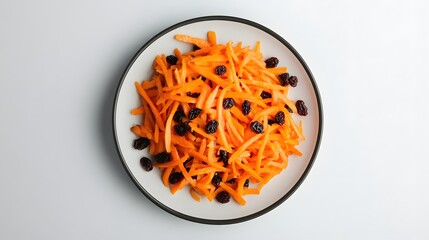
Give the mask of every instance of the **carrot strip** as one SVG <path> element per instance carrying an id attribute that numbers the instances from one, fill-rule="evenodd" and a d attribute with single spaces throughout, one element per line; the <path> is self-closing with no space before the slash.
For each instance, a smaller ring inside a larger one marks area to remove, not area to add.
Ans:
<path id="1" fill-rule="evenodd" d="M 200 197 L 194 188 L 191 188 L 190 191 L 191 196 L 192 196 L 195 201 L 200 202 Z"/>
<path id="2" fill-rule="evenodd" d="M 214 102 L 214 101 L 219 89 L 219 86 L 217 86 L 209 95 L 206 100 L 205 104 L 204 105 L 204 109 L 207 113 L 213 104 Z"/>
<path id="3" fill-rule="evenodd" d="M 216 33 L 213 31 L 209 31 L 207 34 L 208 40 L 211 45 L 214 46 L 216 45 Z"/>
<path id="4" fill-rule="evenodd" d="M 229 91 L 235 85 L 231 84 L 226 87 L 222 89 L 221 93 L 219 95 L 217 105 L 217 120 L 219 124 L 218 128 L 221 142 L 228 152 L 231 152 L 232 150 L 228 143 L 226 139 L 225 132 L 225 123 L 223 119 L 223 103 L 224 97 L 227 91 Z"/>
<path id="5" fill-rule="evenodd" d="M 141 115 L 145 113 L 144 108 L 145 107 L 137 107 L 139 108 L 134 108 L 131 112 L 132 115 Z"/>
<path id="6" fill-rule="evenodd" d="M 257 160 L 256 171 L 259 172 L 262 160 L 263 154 L 265 150 L 265 148 L 270 137 L 270 135 L 268 133 L 270 132 L 269 128 L 267 132 L 266 132 L 261 145 L 258 151 Z"/>
<path id="7" fill-rule="evenodd" d="M 180 34 L 176 34 L 175 37 L 175 39 L 186 43 L 189 43 L 197 45 L 200 49 L 201 48 L 211 47 L 211 45 L 209 41 L 199 38 L 193 37 L 186 35 Z"/>
<path id="8" fill-rule="evenodd" d="M 168 167 L 170 168 L 166 168 L 164 171 L 162 179 L 164 185 L 168 187 L 169 185 L 169 177 L 173 169 L 174 168 Z"/>
<path id="9" fill-rule="evenodd" d="M 171 126 L 173 117 L 179 105 L 179 103 L 177 102 L 175 102 L 172 108 L 172 111 L 171 111 L 166 123 L 165 128 L 165 147 L 167 152 L 170 152 L 171 150 Z"/>
<path id="10" fill-rule="evenodd" d="M 140 95 L 143 97 L 150 107 L 158 125 L 159 125 L 160 129 L 164 131 L 164 127 L 163 122 L 160 116 L 159 112 L 150 99 L 147 95 L 145 91 L 138 82 L 135 82 L 135 85 Z"/>

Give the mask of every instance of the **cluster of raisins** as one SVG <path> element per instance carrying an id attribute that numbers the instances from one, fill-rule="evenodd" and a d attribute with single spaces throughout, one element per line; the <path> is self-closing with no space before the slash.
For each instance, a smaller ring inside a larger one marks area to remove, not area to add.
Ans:
<path id="1" fill-rule="evenodd" d="M 195 107 L 190 109 L 187 116 L 182 108 L 177 109 L 172 119 L 177 123 L 174 127 L 176 134 L 183 137 L 188 131 L 192 131 L 189 125 L 190 121 L 196 119 L 203 110 Z M 281 86 L 287 86 L 296 87 L 298 83 L 298 78 L 286 72 L 278 75 Z M 150 146 L 150 139 L 142 137 L 133 141 L 133 147 L 138 150 L 142 150 Z M 274 119 L 268 119 L 268 125 L 276 124 L 285 125 L 285 114 L 282 110 L 275 114 Z M 295 105 L 298 115 L 305 116 L 308 114 L 308 110 L 303 100 L 296 100 Z M 158 163 L 165 163 L 171 160 L 170 152 L 162 152 L 154 156 L 154 161 Z M 216 133 L 219 123 L 215 120 L 211 120 L 206 123 L 205 129 L 206 133 L 211 134 Z M 181 181 L 184 177 L 183 172 L 172 172 L 168 178 L 169 184 L 175 184 Z M 153 168 L 153 161 L 145 156 L 140 159 L 140 164 L 145 171 L 151 171 Z M 264 132 L 264 127 L 262 123 L 258 121 L 254 121 L 250 123 L 250 129 L 255 133 L 260 134 Z M 230 201 L 231 195 L 226 191 L 221 191 L 215 197 L 218 202 L 222 203 L 226 203 Z M 245 99 L 240 107 L 244 116 L 249 115 L 252 110 L 251 102 Z M 229 153 L 225 150 L 220 150 L 218 157 L 220 162 L 222 162 L 224 167 L 228 167 Z M 265 60 L 266 68 L 276 68 L 279 62 L 277 57 L 271 57 Z M 216 172 L 211 181 L 212 185 L 218 189 L 222 181 L 222 175 Z M 228 71 L 225 65 L 217 65 L 214 70 L 215 74 L 222 77 Z M 235 104 L 234 98 L 225 98 L 222 105 L 224 109 L 231 109 Z M 176 65 L 178 61 L 177 57 L 173 55 L 166 56 L 167 63 L 171 65 Z M 272 94 L 267 91 L 262 91 L 260 95 L 262 99 L 272 98 Z M 198 98 L 200 93 L 187 92 L 186 95 L 193 98 Z M 189 171 L 189 167 L 185 166 L 193 160 L 193 157 L 189 157 L 182 165 Z M 234 178 L 224 181 L 229 184 L 235 184 L 236 179 Z M 285 108 L 289 113 L 293 113 L 291 107 L 285 104 Z M 249 187 L 249 179 L 245 180 L 243 187 Z M 200 49 L 198 46 L 194 45 L 194 52 Z M 205 81 L 207 77 L 201 76 L 201 80 Z M 197 176 L 190 176 L 195 180 Z M 184 121 L 186 117 L 189 121 Z"/>
<path id="2" fill-rule="evenodd" d="M 228 203 L 230 199 L 231 195 L 226 191 L 222 191 L 218 193 L 215 198 L 220 203 Z M 220 173 L 215 173 L 211 181 L 212 185 L 217 188 L 220 187 L 222 180 L 222 176 L 224 176 Z M 225 183 L 230 184 L 232 185 L 236 183 L 236 178 L 232 178 L 230 179 L 225 181 Z M 243 182 L 243 187 L 249 187 L 250 183 L 249 179 L 246 179 L 244 183 Z"/>
<path id="3" fill-rule="evenodd" d="M 298 78 L 295 76 L 290 76 L 289 73 L 283 73 L 278 76 L 281 82 L 281 85 L 284 86 L 291 85 L 289 86 L 296 87 L 298 83 Z"/>

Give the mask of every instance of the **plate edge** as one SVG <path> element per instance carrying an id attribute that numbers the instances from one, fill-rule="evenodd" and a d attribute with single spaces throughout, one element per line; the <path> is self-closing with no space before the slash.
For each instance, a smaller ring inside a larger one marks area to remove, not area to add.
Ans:
<path id="1" fill-rule="evenodd" d="M 217 225 L 222 225 L 239 223 L 251 220 L 267 213 L 276 208 L 291 196 L 301 185 L 307 176 L 311 169 L 317 156 L 320 147 L 323 130 L 323 109 L 319 90 L 312 73 L 308 66 L 302 57 L 293 46 L 274 31 L 256 22 L 244 18 L 222 15 L 213 15 L 211 16 L 202 16 L 182 21 L 164 29 L 149 40 L 141 47 L 133 57 L 122 74 L 115 92 L 112 116 L 112 123 L 115 145 L 122 164 L 128 175 L 141 192 L 156 205 L 165 211 L 180 218 L 193 222 L 198 223 Z M 281 198 L 269 206 L 255 213 L 239 218 L 217 220 L 211 219 L 199 218 L 187 215 L 172 209 L 159 201 L 155 198 L 141 186 L 130 170 L 125 162 L 122 152 L 119 146 L 119 142 L 116 130 L 116 111 L 119 94 L 126 76 L 131 67 L 144 50 L 155 41 L 167 33 L 177 28 L 194 23 L 205 21 L 215 21 L 220 20 L 243 23 L 259 29 L 267 33 L 275 38 L 288 48 L 295 56 L 304 68 L 310 79 L 316 96 L 319 113 L 319 127 L 315 146 L 309 162 L 303 173 L 294 186 Z"/>

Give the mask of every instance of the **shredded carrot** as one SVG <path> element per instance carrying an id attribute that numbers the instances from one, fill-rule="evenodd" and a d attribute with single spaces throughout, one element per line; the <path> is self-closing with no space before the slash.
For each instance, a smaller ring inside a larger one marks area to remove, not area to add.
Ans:
<path id="1" fill-rule="evenodd" d="M 191 188 L 190 191 L 191 196 L 193 197 L 195 201 L 200 202 L 200 197 L 199 195 L 194 188 Z"/>
<path id="2" fill-rule="evenodd" d="M 204 197 L 211 201 L 221 192 L 225 190 L 238 204 L 246 205 L 245 195 L 260 193 L 264 185 L 288 166 L 289 155 L 301 156 L 302 152 L 297 149 L 300 142 L 305 140 L 302 122 L 296 123 L 292 115 L 298 113 L 293 101 L 287 98 L 289 86 L 282 86 L 279 75 L 287 72 L 286 66 L 271 68 L 266 67 L 261 50 L 261 44 L 259 40 L 254 47 L 245 46 L 240 42 L 236 44 L 229 42 L 223 45 L 217 41 L 216 32 L 208 31 L 206 39 L 180 34 L 174 36 L 176 40 L 195 45 L 200 49 L 189 52 L 183 52 L 176 48 L 174 53 L 178 60 L 175 64 L 168 62 L 165 55 L 161 54 L 154 59 L 153 65 L 155 72 L 150 81 L 135 82 L 136 89 L 141 98 L 141 105 L 131 109 L 131 115 L 143 115 L 142 123 L 131 127 L 131 131 L 138 137 L 148 138 L 150 142 L 150 154 L 155 155 L 166 151 L 170 156 L 169 161 L 158 162 L 153 165 L 162 171 L 161 178 L 164 185 L 169 188 L 172 194 L 184 188 L 189 188 L 190 195 L 197 201 Z M 250 113 L 243 111 L 244 100 L 250 101 Z M 177 172 L 181 176 L 179 180 L 170 183 L 170 177 Z M 256 121 L 263 131 L 256 131 L 253 126 Z M 284 120 L 277 122 L 277 114 L 284 115 Z M 221 181 L 216 187 L 212 182 L 215 177 Z M 218 72 L 218 66 L 223 66 L 226 72 Z M 225 104 L 229 99 L 233 99 L 232 106 Z M 216 126 L 208 125 L 211 121 L 216 121 Z M 268 98 L 261 95 L 272 94 Z"/>

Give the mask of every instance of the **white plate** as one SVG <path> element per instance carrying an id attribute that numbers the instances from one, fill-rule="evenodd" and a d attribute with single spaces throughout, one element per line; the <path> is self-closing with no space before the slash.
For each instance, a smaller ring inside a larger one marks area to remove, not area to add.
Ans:
<path id="1" fill-rule="evenodd" d="M 161 32 L 150 40 L 139 50 L 126 69 L 119 84 L 116 95 L 113 114 L 113 129 L 118 152 L 125 168 L 131 178 L 137 186 L 150 200 L 163 209 L 179 217 L 192 221 L 211 224 L 225 224 L 241 222 L 257 217 L 273 209 L 285 201 L 300 185 L 308 173 L 315 159 L 319 145 L 322 131 L 322 109 L 319 95 L 316 84 L 308 67 L 295 49 L 281 37 L 269 29 L 263 26 L 245 19 L 223 16 L 210 16 L 188 20 L 177 24 Z M 189 44 L 181 43 L 173 39 L 175 34 L 185 34 L 205 38 L 208 30 L 216 31 L 218 43 L 225 43 L 230 40 L 236 43 L 241 41 L 245 45 L 253 46 L 257 41 L 261 41 L 261 50 L 265 58 L 276 56 L 280 61 L 279 66 L 287 66 L 289 74 L 298 76 L 299 81 L 298 86 L 290 89 L 288 96 L 293 100 L 303 99 L 308 109 L 308 115 L 303 118 L 294 113 L 295 120 L 303 120 L 303 127 L 306 140 L 299 145 L 298 149 L 304 153 L 302 157 L 289 157 L 289 167 L 274 178 L 264 187 L 259 195 L 250 195 L 244 196 L 247 202 L 244 207 L 233 201 L 227 204 L 222 204 L 202 198 L 201 202 L 195 202 L 187 190 L 178 191 L 174 196 L 163 184 L 158 169 L 149 172 L 143 171 L 139 161 L 142 156 L 148 154 L 147 151 L 138 151 L 132 148 L 133 140 L 137 137 L 129 130 L 132 126 L 140 123 L 142 117 L 130 116 L 130 110 L 138 106 L 140 102 L 133 82 L 149 79 L 152 74 L 152 64 L 155 57 L 160 54 L 173 54 L 173 49 L 177 47 L 183 52 L 190 50 Z"/>

